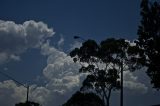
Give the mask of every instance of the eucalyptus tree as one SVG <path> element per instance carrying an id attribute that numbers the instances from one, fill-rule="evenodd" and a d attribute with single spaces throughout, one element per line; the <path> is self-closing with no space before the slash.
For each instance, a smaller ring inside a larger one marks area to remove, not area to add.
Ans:
<path id="1" fill-rule="evenodd" d="M 144 61 L 140 61 L 144 64 L 143 65 L 148 67 L 147 72 L 147 73 L 151 80 L 151 84 L 152 84 L 154 88 L 159 89 L 160 89 L 160 3 L 156 2 L 157 1 L 153 2 L 146 0 L 142 0 L 141 5 L 141 15 L 142 17 L 140 26 L 139 24 L 138 34 L 139 36 L 138 41 L 137 43 L 139 47 L 144 52 L 140 52 L 142 53 L 141 58 L 143 58 Z"/>
<path id="2" fill-rule="evenodd" d="M 139 50 L 135 45 L 131 45 L 130 42 L 129 42 L 124 39 L 117 39 L 111 38 L 103 41 L 99 44 L 98 44 L 93 40 L 88 40 L 84 42 L 80 48 L 75 48 L 70 54 L 71 57 L 73 57 L 74 62 L 78 62 L 82 65 L 80 69 L 79 70 L 80 72 L 87 73 L 87 77 L 86 78 L 83 82 L 83 84 L 81 88 L 81 91 L 91 91 L 97 93 L 103 101 L 106 106 L 109 106 L 110 103 L 109 103 L 112 91 L 121 89 L 121 106 L 123 105 L 123 71 L 128 70 L 134 71 L 135 69 L 140 68 L 140 65 L 138 65 L 137 60 L 139 54 L 137 51 Z"/>

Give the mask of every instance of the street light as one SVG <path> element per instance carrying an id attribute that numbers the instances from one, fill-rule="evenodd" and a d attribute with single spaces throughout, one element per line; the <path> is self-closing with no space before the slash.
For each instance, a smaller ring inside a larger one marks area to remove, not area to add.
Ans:
<path id="1" fill-rule="evenodd" d="M 85 41 L 87 40 L 82 37 L 79 36 L 75 36 L 72 38 L 77 39 L 82 39 L 80 40 Z"/>
<path id="2" fill-rule="evenodd" d="M 26 102 L 28 102 L 29 92 L 29 85 L 27 85 L 23 84 L 12 77 L 5 73 L 1 71 L 0 70 L 0 74 L 12 80 L 18 84 L 21 85 L 27 89 L 27 91 Z"/>

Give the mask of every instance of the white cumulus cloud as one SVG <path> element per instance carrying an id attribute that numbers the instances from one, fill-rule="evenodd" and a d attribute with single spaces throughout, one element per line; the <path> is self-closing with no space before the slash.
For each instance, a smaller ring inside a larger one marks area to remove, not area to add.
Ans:
<path id="1" fill-rule="evenodd" d="M 84 75 L 80 74 L 79 74 L 78 70 L 80 66 L 77 64 L 73 62 L 72 58 L 63 52 L 58 50 L 55 48 L 50 46 L 48 41 L 47 43 L 42 46 L 42 54 L 47 55 L 48 55 L 47 64 L 48 65 L 44 68 L 43 73 L 46 79 L 48 79 L 48 83 L 46 84 L 46 88 L 50 90 L 51 90 L 53 96 L 57 96 L 57 98 L 54 98 L 53 97 L 52 102 L 56 104 L 57 105 L 61 105 L 63 100 L 63 102 L 67 100 L 72 94 L 78 90 L 81 85 L 82 80 L 84 77 Z M 61 101 L 58 102 L 57 99 L 58 98 L 61 98 Z"/>
<path id="2" fill-rule="evenodd" d="M 72 50 L 76 48 L 80 48 L 82 45 L 82 43 L 78 41 L 75 41 L 74 43 L 70 45 L 70 50 Z"/>
<path id="3" fill-rule="evenodd" d="M 47 63 L 46 67 L 43 69 L 43 77 L 45 77 L 46 82 L 47 83 L 42 86 L 34 85 L 30 85 L 30 87 L 29 100 L 37 102 L 43 105 L 44 106 L 58 106 L 62 104 L 70 98 L 72 94 L 76 92 L 81 86 L 82 81 L 84 80 L 85 76 L 84 74 L 79 74 L 78 69 L 79 71 L 80 65 L 78 64 L 73 62 L 72 58 L 62 51 L 59 50 L 52 46 L 50 46 L 50 42 L 47 38 L 51 37 L 55 34 L 52 28 L 48 28 L 48 26 L 42 22 L 28 21 L 27 21 L 22 24 L 16 24 L 15 22 L 11 21 L 4 21 L 0 20 L 0 64 L 6 62 L 10 60 L 15 60 L 19 61 L 20 59 L 20 54 L 24 52 L 29 48 L 40 48 L 43 55 L 47 56 Z M 0 105 L 5 106 L 14 106 L 15 103 L 24 102 L 26 99 L 26 88 L 23 87 L 18 85 L 14 82 L 10 80 L 6 81 L 0 82 Z M 142 92 L 147 90 L 147 87 L 143 84 L 138 81 L 138 77 L 133 75 L 131 72 L 127 71 L 125 72 L 124 73 L 124 87 L 125 87 L 132 90 L 136 90 Z M 72 46 L 71 44 L 71 49 L 82 46 L 80 42 L 75 42 Z M 64 41 L 63 36 L 58 43 L 59 47 L 60 46 L 62 45 Z"/>
<path id="4" fill-rule="evenodd" d="M 45 41 L 48 37 L 50 37 L 54 35 L 53 29 L 52 28 L 48 28 L 47 24 L 46 24 L 42 22 L 36 22 L 32 20 L 24 22 L 25 23 L 20 24 L 16 24 L 16 23 L 12 21 L 8 21 L 0 20 L 0 64 L 4 63 L 10 60 L 20 60 L 20 56 L 19 55 L 29 48 L 37 48 L 41 46 Z"/>
<path id="5" fill-rule="evenodd" d="M 23 101 L 23 103 L 26 99 L 26 89 L 22 86 L 17 86 L 12 80 L 8 80 L 6 81 L 0 82 L 0 96 L 1 94 L 0 99 L 0 105 L 3 106 L 14 106 L 16 102 L 17 103 L 21 101 Z"/>
<path id="6" fill-rule="evenodd" d="M 133 91 L 133 92 L 146 93 L 148 89 L 148 87 L 144 84 L 138 81 L 138 76 L 136 76 L 132 73 L 134 72 L 126 71 L 124 71 L 124 87 Z"/>

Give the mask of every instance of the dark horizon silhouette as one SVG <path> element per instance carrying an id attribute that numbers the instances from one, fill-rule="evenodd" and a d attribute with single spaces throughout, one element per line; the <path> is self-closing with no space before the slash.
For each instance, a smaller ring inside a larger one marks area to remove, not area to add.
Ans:
<path id="1" fill-rule="evenodd" d="M 40 104 L 38 103 L 33 102 L 29 101 L 27 102 L 23 103 L 21 102 L 14 105 L 16 106 L 40 106 Z"/>

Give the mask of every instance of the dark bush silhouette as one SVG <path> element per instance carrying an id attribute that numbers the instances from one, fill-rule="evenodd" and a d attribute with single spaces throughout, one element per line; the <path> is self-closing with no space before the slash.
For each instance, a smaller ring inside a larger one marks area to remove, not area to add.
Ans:
<path id="1" fill-rule="evenodd" d="M 33 102 L 28 101 L 28 102 L 23 103 L 19 103 L 14 106 L 40 106 L 40 104 Z"/>
<path id="2" fill-rule="evenodd" d="M 77 92 L 64 104 L 62 105 L 65 106 L 104 106 L 103 101 L 98 97 L 100 96 L 95 95 L 97 94 L 91 93 L 82 93 L 78 91 L 79 92 Z"/>

